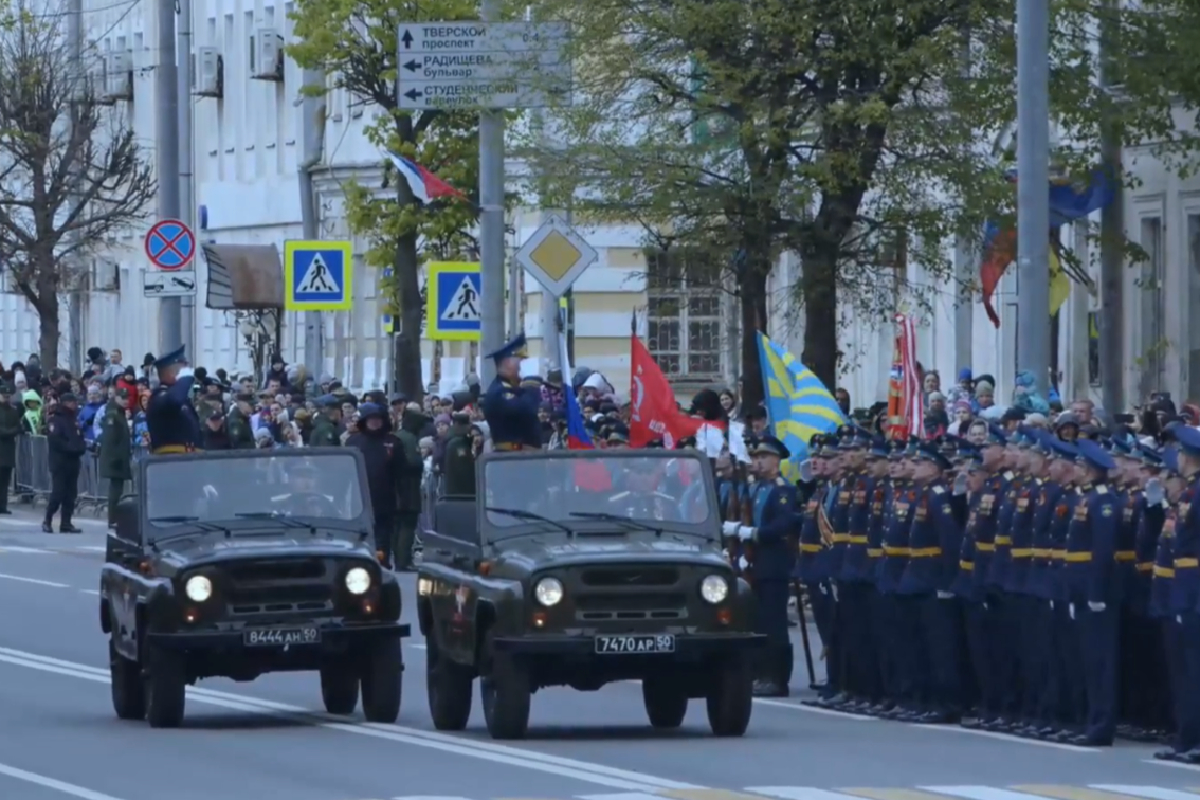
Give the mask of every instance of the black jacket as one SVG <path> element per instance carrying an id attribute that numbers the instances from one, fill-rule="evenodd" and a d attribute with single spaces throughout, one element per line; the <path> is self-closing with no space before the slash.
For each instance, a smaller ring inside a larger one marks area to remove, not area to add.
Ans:
<path id="1" fill-rule="evenodd" d="M 51 471 L 71 469 L 78 469 L 80 460 L 86 451 L 86 443 L 79 429 L 77 421 L 77 413 L 60 405 L 54 411 L 49 421 L 47 439 L 49 454 L 49 463 Z"/>
<path id="2" fill-rule="evenodd" d="M 397 487 L 405 462 L 400 441 L 391 434 L 390 425 L 385 422 L 385 427 L 377 431 L 364 430 L 349 437 L 344 446 L 360 449 L 364 458 L 371 501 L 376 518 L 395 519 L 398 502 Z"/>

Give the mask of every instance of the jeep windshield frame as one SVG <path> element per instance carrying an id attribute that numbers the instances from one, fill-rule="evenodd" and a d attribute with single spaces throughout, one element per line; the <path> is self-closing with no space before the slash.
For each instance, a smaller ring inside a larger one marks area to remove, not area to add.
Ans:
<path id="1" fill-rule="evenodd" d="M 719 541 L 721 523 L 712 467 L 708 459 L 694 450 L 673 451 L 653 449 L 576 450 L 494 452 L 482 454 L 476 461 L 477 511 L 481 543 L 488 544 L 533 535 L 568 539 L 559 526 L 584 534 L 616 528 L 636 538 L 656 538 L 655 529 L 661 529 L 662 535 L 675 534 L 698 537 L 711 542 Z M 645 526 L 648 530 L 633 530 L 635 526 L 588 515 L 583 517 L 572 512 L 615 512 Z M 517 509 L 546 517 L 550 522 L 486 511 L 487 506 Z M 630 509 L 640 509 L 645 501 L 616 497 L 629 489 L 648 499 L 662 488 L 647 511 L 635 513 Z M 663 514 L 661 520 L 649 512 L 650 507 Z"/>
<path id="2" fill-rule="evenodd" d="M 273 512 L 302 524 L 286 527 L 317 527 L 322 535 L 339 532 L 347 538 L 360 538 L 363 531 L 369 531 L 373 518 L 363 457 L 358 450 L 345 448 L 218 451 L 146 457 L 135 463 L 138 481 L 138 510 L 146 543 L 191 526 L 198 532 L 211 527 L 246 529 L 271 525 Z M 301 467 L 308 469 L 307 483 Z M 181 515 L 190 520 L 179 522 Z"/>

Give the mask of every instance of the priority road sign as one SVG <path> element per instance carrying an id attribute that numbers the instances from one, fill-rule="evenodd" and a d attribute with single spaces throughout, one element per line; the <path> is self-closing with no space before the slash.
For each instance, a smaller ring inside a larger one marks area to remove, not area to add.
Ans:
<path id="1" fill-rule="evenodd" d="M 171 272 L 182 270 L 193 260 L 196 250 L 196 242 L 194 234 L 184 222 L 176 219 L 164 219 L 154 224 L 147 233 L 144 244 L 146 255 L 155 268 Z"/>
<path id="2" fill-rule="evenodd" d="M 597 259 L 598 253 L 565 220 L 552 214 L 514 255 L 516 261 L 535 277 L 546 290 L 557 296 L 564 295 L 587 267 Z"/>
<path id="3" fill-rule="evenodd" d="M 347 241 L 290 240 L 284 245 L 285 308 L 295 311 L 342 311 L 351 309 L 353 268 L 352 257 L 352 243 Z"/>
<path id="4" fill-rule="evenodd" d="M 431 262 L 426 265 L 427 304 L 426 309 L 426 339 L 444 341 L 479 341 L 481 330 L 481 294 L 480 264 L 476 262 Z"/>

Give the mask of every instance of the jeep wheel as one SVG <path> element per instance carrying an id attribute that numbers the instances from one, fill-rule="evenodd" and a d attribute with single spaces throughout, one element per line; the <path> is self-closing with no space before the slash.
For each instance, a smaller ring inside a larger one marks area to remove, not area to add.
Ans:
<path id="1" fill-rule="evenodd" d="M 488 732 L 493 739 L 502 740 L 522 739 L 527 732 L 531 701 L 531 690 L 528 672 L 520 662 L 510 656 L 495 651 L 490 632 L 484 654 L 485 662 L 480 679 L 480 693 Z"/>
<path id="2" fill-rule="evenodd" d="M 390 724 L 396 723 L 401 705 L 403 665 L 400 639 L 382 640 L 369 650 L 361 678 L 362 707 L 365 718 L 368 722 Z"/>
<path id="3" fill-rule="evenodd" d="M 472 707 L 473 677 L 464 667 L 440 655 L 435 641 L 429 638 L 426 645 L 426 679 L 429 710 L 435 729 L 446 731 L 463 731 L 468 724 Z"/>
<path id="4" fill-rule="evenodd" d="M 183 659 L 176 654 L 152 648 L 146 648 L 147 672 L 143 681 L 146 713 L 146 718 L 152 728 L 176 728 L 182 723 L 185 707 L 186 675 Z"/>
<path id="5" fill-rule="evenodd" d="M 344 662 L 336 662 L 320 669 L 320 681 L 322 697 L 326 711 L 331 714 L 340 715 L 348 715 L 353 713 L 358 703 L 359 691 L 359 675 Z"/>
<path id="6" fill-rule="evenodd" d="M 660 729 L 674 729 L 681 725 L 687 713 L 689 699 L 686 693 L 668 679 L 657 678 L 642 680 L 642 692 L 644 704 L 651 726 Z"/>
<path id="7" fill-rule="evenodd" d="M 111 694 L 114 711 L 119 719 L 140 721 L 146 718 L 145 696 L 143 691 L 140 665 L 119 654 L 110 640 L 109 647 Z"/>
<path id="8" fill-rule="evenodd" d="M 740 737 L 745 733 L 751 716 L 752 702 L 753 677 L 746 659 L 735 657 L 721 664 L 710 685 L 706 699 L 707 713 L 711 730 L 716 736 L 729 737 Z"/>

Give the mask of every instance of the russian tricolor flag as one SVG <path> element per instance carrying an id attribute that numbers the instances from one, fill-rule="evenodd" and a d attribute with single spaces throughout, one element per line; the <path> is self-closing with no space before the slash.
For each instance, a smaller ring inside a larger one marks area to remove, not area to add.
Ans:
<path id="1" fill-rule="evenodd" d="M 465 197 L 465 195 L 439 178 L 430 171 L 416 162 L 388 151 L 388 158 L 408 184 L 415 198 L 423 205 L 441 197 Z"/>
<path id="2" fill-rule="evenodd" d="M 568 449 L 575 450 L 590 450 L 595 448 L 586 429 L 579 405 L 572 388 L 564 392 L 566 399 Z"/>

